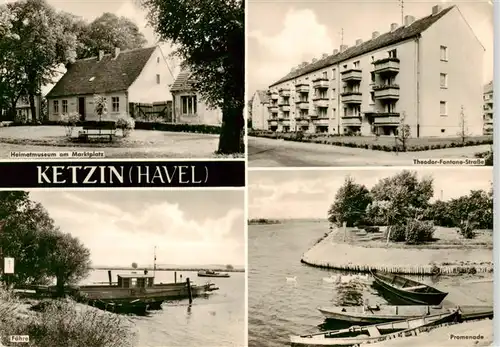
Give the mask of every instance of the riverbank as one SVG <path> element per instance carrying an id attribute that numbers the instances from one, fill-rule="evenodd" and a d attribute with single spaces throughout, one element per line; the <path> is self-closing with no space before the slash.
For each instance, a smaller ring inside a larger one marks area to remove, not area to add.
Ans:
<path id="1" fill-rule="evenodd" d="M 416 336 L 394 339 L 377 343 L 377 347 L 404 347 L 408 346 L 417 347 L 426 347 L 430 346 L 451 347 L 494 346 L 493 331 L 493 321 L 486 318 L 485 320 L 466 322 L 459 324 L 454 324 L 440 327 L 432 330 L 426 333 L 422 333 Z"/>
<path id="2" fill-rule="evenodd" d="M 489 273 L 493 272 L 493 259 L 492 248 L 484 242 L 471 241 L 468 245 L 465 239 L 461 244 L 455 244 L 451 242 L 443 242 L 430 245 L 413 246 L 393 243 L 386 244 L 374 236 L 366 236 L 366 242 L 360 241 L 354 244 L 353 230 L 346 231 L 344 238 L 344 230 L 335 229 L 304 253 L 300 261 L 306 264 L 317 267 L 362 272 L 368 272 L 373 269 L 401 274 L 431 275 L 440 274 L 458 275 L 462 274 Z M 443 239 L 446 239 L 443 231 Z"/>

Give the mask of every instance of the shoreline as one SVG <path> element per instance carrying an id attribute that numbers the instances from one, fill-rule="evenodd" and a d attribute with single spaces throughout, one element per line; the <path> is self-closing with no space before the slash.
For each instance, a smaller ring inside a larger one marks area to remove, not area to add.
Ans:
<path id="1" fill-rule="evenodd" d="M 486 253 L 484 249 L 432 248 L 397 248 L 387 247 L 383 248 L 355 246 L 351 244 L 335 242 L 331 239 L 340 231 L 339 229 L 332 231 L 303 254 L 301 258 L 301 263 L 320 268 L 359 272 L 364 273 L 373 270 L 385 271 L 398 274 L 415 275 L 435 275 L 439 274 L 452 275 L 474 274 L 479 273 L 493 273 L 493 256 L 491 251 Z M 396 265 L 395 261 L 401 263 L 406 265 Z"/>

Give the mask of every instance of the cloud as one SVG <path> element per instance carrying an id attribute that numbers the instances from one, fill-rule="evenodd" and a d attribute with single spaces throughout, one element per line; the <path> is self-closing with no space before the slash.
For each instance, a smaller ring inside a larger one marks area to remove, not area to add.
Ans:
<path id="1" fill-rule="evenodd" d="M 305 60 L 310 60 L 314 57 L 319 58 L 324 52 L 331 52 L 333 49 L 332 41 L 328 35 L 328 30 L 326 26 L 319 23 L 316 14 L 312 11 L 308 9 L 289 9 L 283 20 L 283 26 L 281 31 L 274 35 L 269 35 L 257 30 L 251 31 L 248 36 L 250 41 L 254 42 L 258 51 L 256 55 L 250 52 L 252 66 L 250 70 L 255 80 L 260 81 L 267 81 L 271 83 L 287 74 L 292 66 L 296 66 Z M 261 52 L 265 58 L 266 64 L 259 64 L 259 52 Z"/>
<path id="2" fill-rule="evenodd" d="M 78 192 L 31 192 L 32 198 L 42 203 L 63 232 L 68 232 L 77 237 L 91 250 L 91 260 L 96 265 L 128 265 L 134 262 L 145 265 L 152 264 L 153 247 L 157 247 L 157 261 L 161 264 L 189 265 L 194 264 L 230 264 L 241 265 L 245 263 L 244 254 L 244 217 L 243 208 L 235 207 L 227 209 L 225 213 L 212 217 L 209 209 L 204 213 L 202 218 L 190 216 L 189 211 L 183 209 L 180 204 L 170 201 L 142 201 L 142 208 L 137 208 L 138 204 L 130 206 L 125 197 L 123 202 L 104 199 L 100 202 L 96 200 L 97 195 L 89 195 Z M 141 201 L 141 194 L 137 193 L 134 197 Z M 211 193 L 204 192 L 208 200 Z"/>

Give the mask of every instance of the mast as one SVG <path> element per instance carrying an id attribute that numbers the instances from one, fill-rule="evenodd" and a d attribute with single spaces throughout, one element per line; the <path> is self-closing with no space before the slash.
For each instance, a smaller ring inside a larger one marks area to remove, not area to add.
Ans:
<path id="1" fill-rule="evenodd" d="M 401 25 L 404 25 L 404 0 L 399 0 L 400 4 L 401 12 Z"/>
<path id="2" fill-rule="evenodd" d="M 156 267 L 156 246 L 154 246 L 154 256 L 153 271 L 153 275 L 155 275 Z"/>

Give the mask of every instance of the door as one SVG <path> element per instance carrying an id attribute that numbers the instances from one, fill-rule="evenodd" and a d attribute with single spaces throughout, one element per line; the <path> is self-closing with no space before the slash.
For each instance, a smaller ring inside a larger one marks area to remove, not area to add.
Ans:
<path id="1" fill-rule="evenodd" d="M 78 111 L 80 115 L 80 119 L 81 121 L 85 121 L 85 99 L 84 97 L 80 97 L 79 99 L 78 97 Z"/>

